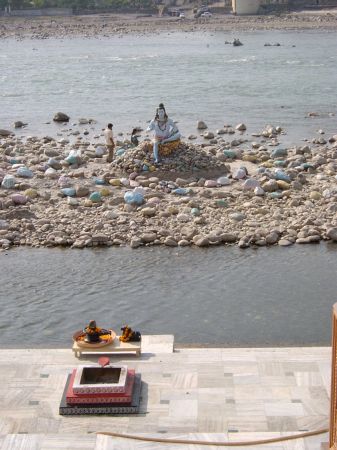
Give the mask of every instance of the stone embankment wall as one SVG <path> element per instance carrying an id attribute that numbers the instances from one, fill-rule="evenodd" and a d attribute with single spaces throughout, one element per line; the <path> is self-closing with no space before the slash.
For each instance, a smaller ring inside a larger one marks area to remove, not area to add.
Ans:
<path id="1" fill-rule="evenodd" d="M 74 13 L 73 12 L 72 8 L 46 8 L 42 9 L 28 9 L 16 10 L 12 10 L 9 15 L 12 16 L 37 17 L 35 16 L 70 16 Z M 0 10 L 0 15 L 5 15 L 5 12 Z"/>
<path id="2" fill-rule="evenodd" d="M 337 0 L 290 0 L 288 5 L 290 9 L 302 9 L 308 7 L 312 7 L 314 6 L 319 8 L 320 7 L 333 7 L 331 8 L 337 7 Z"/>

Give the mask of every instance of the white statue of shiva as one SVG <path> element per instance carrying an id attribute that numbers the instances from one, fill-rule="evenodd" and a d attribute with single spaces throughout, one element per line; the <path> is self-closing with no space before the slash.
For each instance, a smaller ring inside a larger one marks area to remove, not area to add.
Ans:
<path id="1" fill-rule="evenodd" d="M 150 123 L 146 131 L 153 131 L 154 135 L 153 146 L 153 153 L 154 161 L 157 165 L 160 162 L 159 153 L 166 155 L 170 154 L 179 144 L 180 134 L 178 129 L 173 120 L 169 118 L 165 110 L 164 104 L 161 102 L 156 110 L 156 114 L 154 119 Z M 164 145 L 168 143 L 173 143 L 169 147 Z M 165 146 L 167 148 L 165 151 Z"/>

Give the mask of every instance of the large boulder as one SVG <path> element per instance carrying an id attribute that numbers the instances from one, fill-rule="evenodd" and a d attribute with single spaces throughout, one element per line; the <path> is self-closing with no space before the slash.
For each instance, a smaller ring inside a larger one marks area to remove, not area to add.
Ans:
<path id="1" fill-rule="evenodd" d="M 67 114 L 61 112 L 57 112 L 54 116 L 53 120 L 57 122 L 68 122 L 70 118 Z"/>
<path id="2" fill-rule="evenodd" d="M 198 121 L 197 125 L 197 129 L 207 129 L 207 124 L 206 126 L 205 122 L 200 120 L 201 121 Z"/>
<path id="3" fill-rule="evenodd" d="M 11 131 L 3 129 L 0 129 L 0 136 L 3 137 L 7 137 L 12 135 L 13 133 Z"/>
<path id="4" fill-rule="evenodd" d="M 333 228 L 328 229 L 326 234 L 328 238 L 335 242 L 337 242 L 337 228 L 335 227 Z"/>

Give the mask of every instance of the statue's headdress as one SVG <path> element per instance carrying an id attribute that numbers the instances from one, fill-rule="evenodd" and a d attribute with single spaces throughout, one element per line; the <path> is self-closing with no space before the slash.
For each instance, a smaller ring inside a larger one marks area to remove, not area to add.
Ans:
<path id="1" fill-rule="evenodd" d="M 160 103 L 157 109 L 156 110 L 156 114 L 155 119 L 158 119 L 158 112 L 160 109 L 164 110 L 165 114 L 165 119 L 169 118 L 168 117 L 163 103 Z"/>

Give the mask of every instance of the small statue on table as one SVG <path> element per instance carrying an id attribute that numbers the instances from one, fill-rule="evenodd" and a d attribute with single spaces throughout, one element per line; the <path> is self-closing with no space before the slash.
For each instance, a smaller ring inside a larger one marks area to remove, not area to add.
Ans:
<path id="1" fill-rule="evenodd" d="M 141 339 L 141 333 L 138 331 L 134 331 L 127 325 L 123 327 L 122 326 L 121 331 L 123 331 L 123 333 L 119 338 L 120 341 L 123 342 L 139 342 Z"/>
<path id="2" fill-rule="evenodd" d="M 96 343 L 100 342 L 100 336 L 109 334 L 109 331 L 96 326 L 96 322 L 95 320 L 91 320 L 88 325 L 88 326 L 85 327 L 83 331 L 85 335 L 84 341 L 88 343 Z"/>

